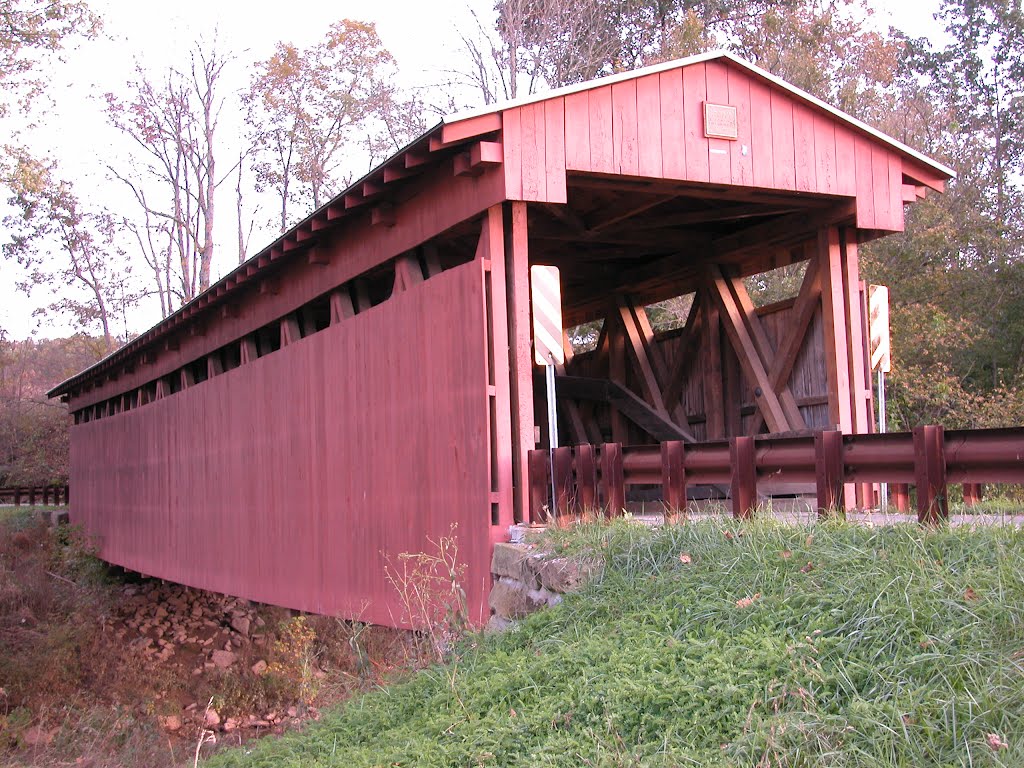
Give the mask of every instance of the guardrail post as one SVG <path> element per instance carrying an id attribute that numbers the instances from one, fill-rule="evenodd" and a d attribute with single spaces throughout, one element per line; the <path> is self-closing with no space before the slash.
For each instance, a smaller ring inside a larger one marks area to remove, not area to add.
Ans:
<path id="1" fill-rule="evenodd" d="M 909 485 L 905 483 L 895 483 L 889 485 L 890 491 L 890 502 L 896 508 L 897 512 L 903 513 L 907 513 L 909 509 Z"/>
<path id="2" fill-rule="evenodd" d="M 36 490 L 34 486 L 29 491 L 29 506 L 36 506 Z"/>
<path id="3" fill-rule="evenodd" d="M 569 513 L 571 503 L 573 507 L 575 495 L 572 488 L 573 460 L 571 447 L 564 446 L 554 449 L 553 454 L 554 492 L 556 497 L 553 501 L 553 511 L 556 516 L 564 515 Z"/>
<path id="4" fill-rule="evenodd" d="M 686 491 L 685 460 L 685 444 L 681 441 L 666 441 L 661 443 L 662 473 L 663 499 L 666 509 L 666 514 L 671 517 L 678 513 L 685 511 L 688 502 Z"/>
<path id="5" fill-rule="evenodd" d="M 984 485 L 981 483 L 963 483 L 963 500 L 966 507 L 973 507 L 983 500 L 984 492 Z"/>
<path id="6" fill-rule="evenodd" d="M 622 515 L 625 505 L 622 447 L 620 443 L 604 443 L 601 448 L 600 462 L 601 466 L 601 486 L 609 517 Z"/>
<path id="7" fill-rule="evenodd" d="M 21 505 L 22 492 L 20 488 L 16 488 L 14 492 L 14 504 L 16 507 Z"/>
<path id="8" fill-rule="evenodd" d="M 734 518 L 748 518 L 752 516 L 757 503 L 756 476 L 756 459 L 754 438 L 750 436 L 741 436 L 730 439 L 730 456 L 732 468 L 731 494 Z"/>
<path id="9" fill-rule="evenodd" d="M 834 430 L 819 431 L 814 435 L 817 505 L 819 517 L 828 516 L 840 510 L 845 510 L 843 450 L 842 432 Z"/>
<path id="10" fill-rule="evenodd" d="M 50 499 L 50 487 L 45 485 L 42 489 L 42 505 L 45 506 L 49 505 Z"/>
<path id="11" fill-rule="evenodd" d="M 929 425 L 914 428 L 912 432 L 915 455 L 915 473 L 919 522 L 923 524 L 935 524 L 948 518 L 946 467 L 944 448 L 944 430 L 942 426 Z"/>
<path id="12" fill-rule="evenodd" d="M 64 485 L 64 504 L 69 506 L 70 501 L 69 488 L 69 484 Z"/>
<path id="13" fill-rule="evenodd" d="M 583 512 L 586 513 L 597 509 L 598 505 L 597 494 L 597 468 L 594 447 L 589 444 L 581 444 L 576 447 L 576 480 L 578 496 L 577 500 Z"/>
<path id="14" fill-rule="evenodd" d="M 545 512 L 550 486 L 550 460 L 548 450 L 529 450 L 528 455 L 529 481 L 529 522 L 534 523 L 546 521 L 547 516 Z"/>

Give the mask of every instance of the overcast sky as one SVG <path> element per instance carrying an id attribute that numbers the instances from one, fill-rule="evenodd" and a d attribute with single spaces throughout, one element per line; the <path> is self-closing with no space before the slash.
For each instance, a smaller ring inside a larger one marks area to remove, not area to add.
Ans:
<path id="1" fill-rule="evenodd" d="M 124 140 L 105 123 L 102 94 L 121 91 L 132 76 L 136 60 L 151 71 L 185 65 L 194 40 L 216 36 L 224 49 L 238 55 L 229 87 L 240 91 L 249 77 L 248 63 L 268 57 L 275 43 L 284 40 L 304 47 L 322 38 L 330 24 L 345 17 L 375 22 L 383 44 L 396 58 L 403 86 L 420 87 L 445 82 L 447 71 L 460 67 L 459 30 L 472 34 L 477 27 L 470 10 L 474 10 L 487 25 L 493 16 L 493 0 L 382 0 L 374 4 L 349 0 L 292 0 L 286 3 L 264 1 L 177 0 L 173 3 L 148 3 L 137 0 L 90 0 L 91 7 L 104 19 L 104 37 L 69 51 L 54 69 L 52 97 L 58 106 L 46 115 L 43 126 L 28 137 L 33 150 L 58 158 L 63 174 L 72 179 L 81 198 L 90 197 L 89 188 L 103 187 L 106 201 L 124 193 L 109 182 L 105 164 L 117 161 L 118 145 Z M 64 335 L 71 329 L 63 326 L 42 326 L 31 315 L 33 307 L 48 303 L 44 291 L 27 300 L 15 291 L 13 267 L 0 260 L 0 326 L 13 338 Z M 901 3 L 893 8 L 891 23 L 915 36 L 934 36 L 938 28 L 932 18 L 937 0 Z M 159 318 L 150 312 L 128 317 L 128 330 L 139 333 Z M 234 266 L 226 248 L 214 264 L 214 272 L 221 275 Z M 233 218 L 233 200 L 219 203 L 227 218 Z M 249 252 L 254 252 L 265 244 L 267 235 L 256 237 Z M 233 239 L 233 222 L 217 240 Z M 225 135 L 232 130 L 230 114 L 220 129 Z M 125 329 L 120 321 L 114 331 L 122 335 Z M 879 13 L 877 21 L 885 25 L 888 17 Z"/>

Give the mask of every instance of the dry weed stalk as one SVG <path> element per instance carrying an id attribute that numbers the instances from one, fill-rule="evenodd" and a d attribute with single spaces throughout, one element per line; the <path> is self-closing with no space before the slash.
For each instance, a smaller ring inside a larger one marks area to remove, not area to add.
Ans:
<path id="1" fill-rule="evenodd" d="M 467 625 L 467 604 L 465 592 L 461 585 L 466 566 L 458 561 L 458 541 L 455 532 L 457 526 L 453 524 L 448 534 L 437 539 L 426 538 L 431 551 L 412 553 L 399 553 L 397 566 L 387 557 L 386 578 L 398 594 L 403 611 L 400 621 L 418 630 L 417 655 L 441 662 L 455 641 L 464 631 Z M 423 645 L 429 642 L 429 649 Z"/>

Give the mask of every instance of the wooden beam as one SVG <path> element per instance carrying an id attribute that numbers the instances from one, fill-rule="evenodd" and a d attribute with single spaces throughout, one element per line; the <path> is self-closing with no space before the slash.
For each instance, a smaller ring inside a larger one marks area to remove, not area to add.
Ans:
<path id="1" fill-rule="evenodd" d="M 371 211 L 371 225 L 375 226 L 394 227 L 396 223 L 396 217 L 394 207 L 390 202 L 382 202 L 374 207 Z"/>
<path id="2" fill-rule="evenodd" d="M 492 455 L 489 489 L 497 504 L 497 521 L 502 535 L 514 522 L 522 522 L 523 518 L 517 518 L 514 506 L 513 433 L 509 349 L 509 333 L 502 205 L 495 205 L 488 209 L 482 221 L 480 239 L 484 243 L 489 269 L 489 282 L 485 282 L 491 334 L 488 346 L 489 360 L 489 383 L 493 388 L 493 404 L 489 426 Z M 425 244 L 423 250 L 429 276 L 440 273 L 436 245 Z"/>
<path id="3" fill-rule="evenodd" d="M 474 137 L 502 130 L 502 118 L 501 113 L 496 111 L 446 124 L 442 126 L 440 139 L 441 143 L 439 149 Z"/>
<path id="4" fill-rule="evenodd" d="M 784 432 L 790 430 L 784 409 L 775 392 L 770 386 L 767 373 L 749 329 L 725 279 L 716 265 L 707 265 L 707 285 L 712 298 L 720 311 L 724 327 L 746 378 L 754 387 L 755 399 L 764 416 L 769 428 L 773 432 Z"/>
<path id="5" fill-rule="evenodd" d="M 282 348 L 298 341 L 302 338 L 297 316 L 293 312 L 283 318 L 280 323 L 280 345 Z"/>
<path id="6" fill-rule="evenodd" d="M 706 439 L 710 440 L 725 437 L 725 413 L 721 334 L 721 319 L 719 310 L 706 289 L 702 306 L 704 313 L 704 332 L 707 360 L 703 368 L 704 374 L 704 394 Z"/>
<path id="7" fill-rule="evenodd" d="M 527 205 L 522 202 L 506 203 L 503 228 L 509 338 L 513 459 L 514 506 L 517 520 L 527 520 L 528 512 L 525 507 L 529 483 L 527 464 L 528 452 L 535 448 L 533 388 L 533 365 L 531 345 L 529 268 Z"/>
<path id="8" fill-rule="evenodd" d="M 559 398 L 596 401 L 606 403 L 631 421 L 656 440 L 684 440 L 690 442 L 696 442 L 693 435 L 658 412 L 634 393 L 623 386 L 609 380 L 585 377 L 568 376 L 557 378 L 556 392 Z"/>
<path id="9" fill-rule="evenodd" d="M 832 226 L 820 229 L 818 240 L 818 256 L 821 285 L 821 304 L 823 324 L 823 343 L 829 399 L 829 424 L 847 434 L 851 433 L 853 425 L 848 361 L 849 354 L 845 322 L 846 317 L 841 243 L 838 229 Z"/>
<path id="10" fill-rule="evenodd" d="M 871 416 L 868 411 L 870 391 L 869 380 L 865 370 L 864 352 L 867 342 L 863 335 L 864 319 L 861 314 L 862 304 L 860 294 L 859 256 L 855 229 L 844 228 L 840 233 L 843 274 L 843 289 L 845 297 L 845 324 L 848 346 L 848 362 L 850 383 L 852 428 L 855 433 L 867 433 L 871 431 Z"/>
<path id="11" fill-rule="evenodd" d="M 578 405 L 574 402 L 568 402 L 565 409 L 574 444 L 588 443 L 588 435 Z M 555 364 L 555 371 L 557 376 L 565 376 L 574 358 L 574 351 L 568 334 L 564 329 L 562 341 L 564 358 L 564 364 Z"/>
<path id="12" fill-rule="evenodd" d="M 685 413 L 682 397 L 688 383 L 690 373 L 693 369 L 692 356 L 699 348 L 700 336 L 702 329 L 701 322 L 701 291 L 697 291 L 681 333 L 681 339 L 674 364 L 668 378 L 668 385 L 664 393 L 666 405 L 672 409 L 678 404 Z"/>
<path id="13" fill-rule="evenodd" d="M 394 293 L 399 293 L 423 282 L 424 277 L 418 260 L 414 253 L 408 252 L 396 258 L 395 263 L 395 282 L 393 290 Z"/>
<path id="14" fill-rule="evenodd" d="M 808 235 L 825 226 L 829 226 L 855 216 L 856 210 L 855 202 L 848 201 L 822 211 L 814 212 L 802 212 L 784 216 L 713 240 L 713 253 L 715 260 L 719 261 L 726 257 L 733 258 L 744 252 L 763 250 L 767 247 L 806 239 Z"/>
<path id="15" fill-rule="evenodd" d="M 330 311 L 330 324 L 335 325 L 355 315 L 355 311 L 352 300 L 351 295 L 347 286 L 343 286 L 331 292 L 329 297 Z"/>
<path id="16" fill-rule="evenodd" d="M 728 281 L 731 293 L 741 313 L 765 370 L 770 369 L 775 356 L 775 351 L 759 318 L 744 284 L 740 278 L 733 278 Z M 769 385 L 777 395 L 786 415 L 789 427 L 788 431 L 805 429 L 806 425 L 790 389 L 785 382 L 778 386 L 774 386 L 769 378 Z"/>

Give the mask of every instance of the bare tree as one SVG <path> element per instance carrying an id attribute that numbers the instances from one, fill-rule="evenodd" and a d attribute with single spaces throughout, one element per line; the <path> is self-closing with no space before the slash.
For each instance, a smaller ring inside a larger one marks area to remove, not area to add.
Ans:
<path id="1" fill-rule="evenodd" d="M 171 69 L 159 80 L 154 80 L 140 67 L 136 67 L 136 78 L 128 84 L 131 95 L 126 101 L 107 93 L 108 120 L 133 141 L 140 154 L 126 172 L 111 167 L 110 171 L 130 189 L 140 209 L 140 220 L 130 227 L 154 278 L 154 286 L 165 316 L 209 287 L 215 247 L 214 235 L 216 190 L 225 178 L 217 178 L 217 127 L 224 100 L 219 91 L 219 81 L 231 57 L 220 54 L 215 43 L 206 46 L 198 42 L 190 55 L 190 67 L 185 71 Z"/>

